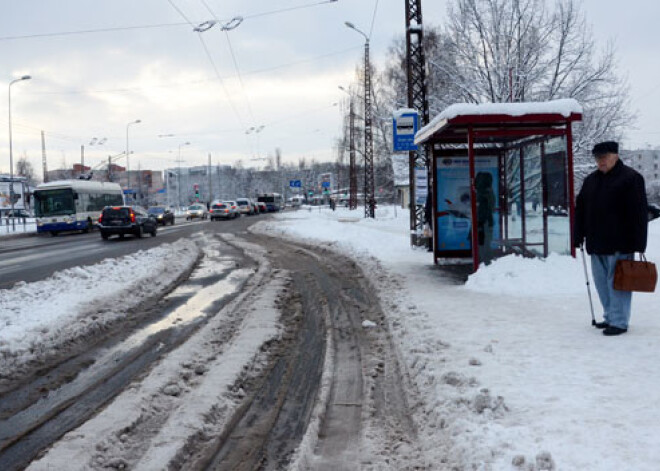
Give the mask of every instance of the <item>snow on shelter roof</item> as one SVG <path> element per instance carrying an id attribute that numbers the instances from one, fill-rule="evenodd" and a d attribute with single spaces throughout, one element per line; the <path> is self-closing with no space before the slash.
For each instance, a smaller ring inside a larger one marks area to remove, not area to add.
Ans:
<path id="1" fill-rule="evenodd" d="M 480 104 L 460 103 L 449 106 L 438 115 L 428 124 L 419 130 L 415 136 L 415 144 L 421 144 L 448 124 L 448 122 L 458 117 L 472 117 L 501 115 L 515 117 L 519 117 L 527 115 L 560 115 L 566 118 L 582 114 L 582 107 L 575 99 L 561 99 L 552 101 L 540 102 L 502 103 L 488 103 Z M 475 122 L 479 122 L 479 118 L 475 118 Z"/>

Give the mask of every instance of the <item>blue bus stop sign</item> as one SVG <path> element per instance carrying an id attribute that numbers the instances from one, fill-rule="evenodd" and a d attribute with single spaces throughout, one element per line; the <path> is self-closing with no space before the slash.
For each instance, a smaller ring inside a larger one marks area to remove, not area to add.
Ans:
<path id="1" fill-rule="evenodd" d="M 300 188 L 302 187 L 301 180 L 290 180 L 289 185 L 292 188 Z"/>
<path id="2" fill-rule="evenodd" d="M 395 112 L 393 118 L 393 151 L 397 152 L 408 151 L 415 151 L 419 149 L 414 143 L 414 138 L 418 128 L 418 114 L 416 110 L 410 109 L 400 109 Z"/>

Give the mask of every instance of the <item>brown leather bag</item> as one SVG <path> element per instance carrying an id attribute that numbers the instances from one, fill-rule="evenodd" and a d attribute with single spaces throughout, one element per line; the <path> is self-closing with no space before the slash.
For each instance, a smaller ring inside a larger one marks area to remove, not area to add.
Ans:
<path id="1" fill-rule="evenodd" d="M 646 261 L 645 254 L 640 254 L 640 260 L 618 260 L 615 267 L 614 281 L 613 286 L 615 290 L 646 292 L 654 292 L 657 281 L 657 271 L 655 263 Z"/>

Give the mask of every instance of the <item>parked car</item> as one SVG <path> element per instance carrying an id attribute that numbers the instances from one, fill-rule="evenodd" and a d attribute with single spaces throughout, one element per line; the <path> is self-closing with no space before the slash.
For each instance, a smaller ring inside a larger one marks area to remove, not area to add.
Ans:
<path id="1" fill-rule="evenodd" d="M 14 209 L 14 213 L 10 210 L 5 211 L 2 215 L 2 217 L 10 218 L 13 217 L 23 219 L 30 218 L 34 218 L 34 216 L 30 211 L 23 209 Z"/>
<path id="2" fill-rule="evenodd" d="M 133 235 L 140 238 L 146 233 L 150 233 L 152 237 L 156 237 L 158 223 L 155 217 L 149 214 L 145 209 L 138 206 L 108 206 L 103 209 L 101 215 L 98 220 L 98 227 L 102 237 L 105 241 L 112 235 L 118 235 L 121 239 L 127 234 Z"/>
<path id="3" fill-rule="evenodd" d="M 259 212 L 262 213 L 266 213 L 269 211 L 265 202 L 258 202 L 257 204 L 259 208 Z"/>
<path id="4" fill-rule="evenodd" d="M 223 202 L 218 202 L 211 205 L 210 212 L 210 218 L 212 221 L 222 219 L 232 219 L 238 217 L 239 213 L 235 210 L 231 209 L 231 206 Z"/>
<path id="5" fill-rule="evenodd" d="M 236 201 L 238 208 L 239 212 L 242 214 L 252 215 L 255 213 L 253 207 L 251 200 L 247 198 L 237 198 Z"/>
<path id="6" fill-rule="evenodd" d="M 202 204 L 194 204 L 189 206 L 186 212 L 186 220 L 191 220 L 199 218 L 200 219 L 206 219 L 208 215 L 206 206 Z"/>
<path id="7" fill-rule="evenodd" d="M 152 215 L 156 218 L 158 223 L 164 225 L 170 224 L 174 225 L 175 221 L 175 217 L 173 212 L 168 208 L 160 206 L 153 206 L 148 209 L 148 214 Z"/>

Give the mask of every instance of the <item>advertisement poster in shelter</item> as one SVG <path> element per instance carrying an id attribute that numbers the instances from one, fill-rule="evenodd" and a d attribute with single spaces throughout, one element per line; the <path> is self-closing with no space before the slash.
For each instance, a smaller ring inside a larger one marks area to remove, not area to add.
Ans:
<path id="1" fill-rule="evenodd" d="M 436 162 L 436 215 L 437 249 L 440 254 L 444 251 L 471 250 L 471 235 L 472 219 L 469 173 L 469 161 L 467 157 L 437 157 Z M 480 174 L 490 174 L 490 179 L 495 202 L 498 202 L 499 186 L 497 157 L 483 156 L 475 158 L 475 177 Z M 499 239 L 500 235 L 499 218 L 497 214 L 493 214 L 493 223 L 492 240 Z M 498 211 L 495 206 L 493 212 Z"/>

